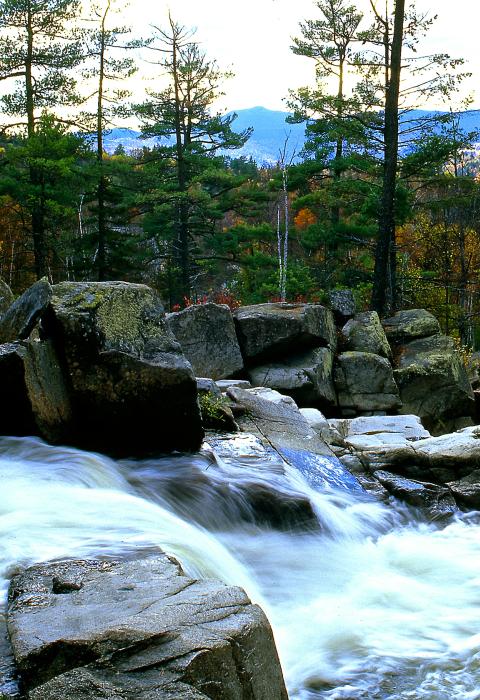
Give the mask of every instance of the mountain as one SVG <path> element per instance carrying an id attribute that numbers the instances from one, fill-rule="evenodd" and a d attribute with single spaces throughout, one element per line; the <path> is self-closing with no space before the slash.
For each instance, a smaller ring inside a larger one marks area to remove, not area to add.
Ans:
<path id="1" fill-rule="evenodd" d="M 280 149 L 282 149 L 288 135 L 287 157 L 291 156 L 295 150 L 297 154 L 302 148 L 305 138 L 305 126 L 301 124 L 290 124 L 286 123 L 287 112 L 269 110 L 263 107 L 256 107 L 236 111 L 237 117 L 233 124 L 233 130 L 239 133 L 248 128 L 253 126 L 253 134 L 243 148 L 233 151 L 225 151 L 224 154 L 233 157 L 244 156 L 248 158 L 252 157 L 259 165 L 268 165 L 278 162 Z M 152 147 L 155 143 L 155 139 L 140 139 L 140 132 L 132 129 L 116 128 L 105 134 L 104 139 L 104 148 L 109 153 L 113 153 L 120 144 L 128 152 L 140 148 L 145 145 Z"/>
<path id="2" fill-rule="evenodd" d="M 237 116 L 232 126 L 236 133 L 253 126 L 253 134 L 242 149 L 223 153 L 235 157 L 244 156 L 248 158 L 252 157 L 259 165 L 271 165 L 276 163 L 288 137 L 287 150 L 287 160 L 294 153 L 298 154 L 302 149 L 305 139 L 305 124 L 287 124 L 288 112 L 270 110 L 259 106 L 236 111 Z M 127 152 L 140 148 L 144 145 L 152 147 L 155 143 L 155 139 L 140 139 L 140 132 L 130 129 L 112 129 L 104 138 L 106 151 L 112 154 L 121 143 Z M 467 132 L 480 130 L 480 111 L 472 110 L 461 113 L 460 126 Z M 420 119 L 425 118 L 432 114 L 443 114 L 419 110 L 413 110 L 405 119 Z M 434 132 L 440 132 L 440 125 L 432 126 Z"/>

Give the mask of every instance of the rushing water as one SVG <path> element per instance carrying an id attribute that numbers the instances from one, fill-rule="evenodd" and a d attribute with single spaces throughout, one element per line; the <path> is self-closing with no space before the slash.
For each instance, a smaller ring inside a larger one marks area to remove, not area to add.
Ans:
<path id="1" fill-rule="evenodd" d="M 9 576 L 21 565 L 66 556 L 111 556 L 160 548 L 179 557 L 189 574 L 216 577 L 245 587 L 252 598 L 263 605 L 273 625 L 292 700 L 340 699 L 427 700 L 480 700 L 479 678 L 480 654 L 480 527 L 474 513 L 459 519 L 442 529 L 413 520 L 413 514 L 375 503 L 344 489 L 316 491 L 292 468 L 283 469 L 272 459 L 217 459 L 207 452 L 194 457 L 176 456 L 152 461 L 116 463 L 104 457 L 46 445 L 36 439 L 0 438 L 0 574 L 5 592 Z M 268 488 L 274 502 L 295 497 L 310 500 L 319 523 L 308 531 L 279 531 L 260 523 L 249 495 Z"/>

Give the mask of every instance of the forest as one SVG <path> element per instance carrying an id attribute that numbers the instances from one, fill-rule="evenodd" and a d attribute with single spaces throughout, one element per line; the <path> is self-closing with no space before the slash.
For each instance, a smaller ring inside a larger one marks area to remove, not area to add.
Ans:
<path id="1" fill-rule="evenodd" d="M 460 113 L 470 108 L 469 102 L 455 105 L 460 85 L 469 78 L 461 59 L 443 53 L 423 54 L 421 41 L 434 24 L 434 16 L 417 14 L 414 6 L 398 0 L 391 9 L 373 0 L 365 14 L 345 0 L 319 0 L 312 4 L 312 16 L 301 23 L 286 50 L 311 59 L 317 81 L 296 91 L 284 86 L 291 123 L 306 123 L 306 144 L 299 154 L 292 149 L 287 133 L 275 166 L 265 167 L 235 153 L 248 139 L 252 131 L 235 132 L 235 114 L 222 115 L 215 107 L 230 74 L 196 42 L 195 33 L 170 15 L 164 27 L 153 27 L 150 37 L 139 37 L 118 23 L 122 8 L 107 0 L 87 8 L 77 0 L 3 0 L 0 5 L 0 275 L 17 294 L 44 275 L 52 281 L 121 279 L 149 284 L 158 290 L 170 311 L 209 300 L 236 306 L 269 301 L 322 301 L 331 289 L 353 289 L 359 309 L 374 308 L 383 316 L 404 307 L 426 307 L 440 319 L 445 332 L 457 337 L 460 344 L 475 349 L 480 343 L 478 270 L 480 265 L 480 195 L 475 147 L 480 135 L 461 129 Z M 149 144 L 128 153 L 120 145 L 112 155 L 106 152 L 103 139 L 110 128 L 135 123 Z M 158 73 L 158 80 L 146 84 L 143 100 L 129 91 L 147 65 Z M 417 112 L 432 100 L 442 100 L 450 111 Z"/>

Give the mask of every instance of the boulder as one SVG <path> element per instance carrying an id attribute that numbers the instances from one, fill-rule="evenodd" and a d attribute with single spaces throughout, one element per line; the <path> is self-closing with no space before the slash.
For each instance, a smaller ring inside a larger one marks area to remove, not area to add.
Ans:
<path id="1" fill-rule="evenodd" d="M 476 470 L 480 469 L 480 428 L 476 426 L 450 434 L 416 440 L 408 439 L 399 433 L 389 433 L 351 435 L 344 437 L 344 441 L 370 471 L 387 470 L 415 479 L 432 481 L 442 483 L 458 480 Z"/>
<path id="2" fill-rule="evenodd" d="M 13 579 L 9 593 L 8 626 L 17 665 L 30 700 L 105 700 L 207 700 L 214 697 L 221 700 L 288 700 L 271 629 L 262 610 L 251 603 L 244 591 L 212 580 L 199 581 L 186 576 L 177 562 L 164 554 L 153 558 L 123 562 L 69 561 L 34 566 Z"/>
<path id="3" fill-rule="evenodd" d="M 373 311 L 358 314 L 346 323 L 342 330 L 347 350 L 372 353 L 387 358 L 391 358 L 391 349 L 381 324 L 377 312 Z"/>
<path id="4" fill-rule="evenodd" d="M 322 490 L 334 488 L 360 492 L 364 491 L 356 479 L 337 458 L 319 433 L 311 427 L 292 399 L 270 389 L 255 388 L 250 390 L 230 389 L 228 393 L 232 400 L 244 407 L 244 412 L 238 419 L 240 430 L 257 436 L 263 444 L 272 447 L 288 465 L 301 473 L 312 488 L 316 490 Z"/>
<path id="5" fill-rule="evenodd" d="M 339 406 L 343 409 L 350 409 L 358 413 L 382 411 L 395 411 L 401 407 L 401 402 L 396 384 L 393 377 L 393 370 L 387 359 L 371 353 L 350 351 L 343 353 L 337 357 L 337 365 L 334 372 L 334 379 L 337 392 Z"/>
<path id="6" fill-rule="evenodd" d="M 52 288 L 45 277 L 37 282 L 28 289 L 19 297 L 15 301 L 2 316 L 0 320 L 0 344 L 7 343 L 28 338 L 42 315 L 48 307 L 52 294 Z"/>
<path id="7" fill-rule="evenodd" d="M 397 475 L 384 471 L 377 471 L 374 476 L 387 491 L 397 498 L 413 506 L 420 507 L 428 516 L 430 520 L 440 520 L 451 517 L 458 509 L 450 489 L 436 484 L 407 479 Z"/>
<path id="8" fill-rule="evenodd" d="M 456 501 L 461 507 L 476 510 L 480 510 L 480 470 L 476 470 L 465 477 L 459 480 L 447 483 Z"/>
<path id="9" fill-rule="evenodd" d="M 332 312 L 321 305 L 315 304 L 287 303 L 267 303 L 238 308 L 234 313 L 237 334 L 244 359 L 249 365 L 258 364 L 266 360 L 277 359 L 315 347 L 327 346 L 334 351 L 336 346 L 336 330 Z"/>
<path id="10" fill-rule="evenodd" d="M 301 413 L 293 400 L 273 390 L 260 388 L 255 388 L 248 390 L 237 388 L 230 388 L 226 394 L 235 402 L 242 405 L 245 410 L 243 415 L 237 419 L 241 430 L 256 435 L 281 452 L 283 448 L 300 449 L 305 449 L 318 454 L 332 456 L 331 450 L 310 425 Z"/>
<path id="11" fill-rule="evenodd" d="M 283 360 L 251 368 L 248 372 L 252 386 L 265 386 L 292 397 L 299 406 L 313 406 L 318 405 L 328 408 L 336 404 L 336 394 L 333 382 L 333 352 L 328 348 L 318 348 L 301 353 L 292 355 Z"/>
<path id="12" fill-rule="evenodd" d="M 447 432 L 452 428 L 451 421 L 456 418 L 473 415 L 475 410 L 474 396 L 465 367 L 452 339 L 442 334 L 430 337 L 418 339 L 397 348 L 396 361 L 397 368 L 394 374 L 400 393 L 403 406 L 400 412 L 417 414 L 429 430 L 437 434 Z"/>
<path id="13" fill-rule="evenodd" d="M 355 447 L 361 446 L 365 449 L 372 449 L 388 444 L 398 444 L 404 441 L 416 441 L 430 437 L 430 433 L 424 428 L 418 416 L 412 415 L 400 415 L 396 416 L 382 416 L 360 417 L 352 419 L 329 420 L 329 426 L 337 431 L 348 445 Z"/>
<path id="14" fill-rule="evenodd" d="M 429 312 L 423 309 L 411 309 L 397 312 L 394 316 L 383 320 L 383 325 L 385 333 L 390 343 L 399 344 L 410 342 L 410 341 L 435 335 L 440 334 L 440 326 L 438 320 Z"/>
<path id="15" fill-rule="evenodd" d="M 158 295 L 146 286 L 121 282 L 85 283 L 66 282 L 54 286 L 52 299 L 42 321 L 45 334 L 51 338 L 66 372 L 72 409 L 72 442 L 80 447 L 120 455 L 147 453 L 152 451 L 197 450 L 203 437 L 196 382 L 191 367 L 183 355 L 180 346 L 166 326 L 162 307 Z"/>
<path id="16" fill-rule="evenodd" d="M 190 363 L 196 375 L 216 379 L 221 379 L 240 372 L 243 368 L 243 361 L 235 330 L 232 314 L 228 306 L 211 303 L 200 305 L 195 305 L 178 312 L 168 314 L 166 318 L 168 327 L 180 344 L 184 354 Z"/>
<path id="17" fill-rule="evenodd" d="M 336 320 L 341 326 L 347 320 L 355 315 L 356 309 L 355 299 L 352 290 L 346 289 L 342 290 L 332 290 L 328 295 L 329 306 L 334 314 Z"/>
<path id="18" fill-rule="evenodd" d="M 14 297 L 12 292 L 9 286 L 0 278 L 0 318 L 8 309 L 14 301 Z"/>
<path id="19" fill-rule="evenodd" d="M 28 341 L 0 345 L 0 380 L 2 387 L 3 402 L 0 411 L 0 435 L 39 435 L 52 442 L 66 442 L 69 438 L 69 429 L 71 425 L 71 406 L 63 375 L 57 355 L 50 341 Z"/>

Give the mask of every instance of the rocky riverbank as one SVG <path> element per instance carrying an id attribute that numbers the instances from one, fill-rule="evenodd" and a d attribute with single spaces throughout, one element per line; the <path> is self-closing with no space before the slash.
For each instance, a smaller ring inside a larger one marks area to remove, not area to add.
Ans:
<path id="1" fill-rule="evenodd" d="M 43 279 L 13 303 L 7 289 L 2 292 L 3 314 L 0 318 L 0 372 L 5 397 L 0 413 L 1 435 L 38 435 L 51 442 L 123 456 L 136 457 L 176 450 L 194 452 L 200 447 L 206 428 L 213 462 L 227 470 L 232 454 L 270 466 L 271 471 L 236 481 L 233 466 L 231 483 L 237 498 L 236 517 L 281 530 L 309 530 L 324 526 L 306 489 L 296 491 L 289 475 L 298 472 L 314 492 L 343 489 L 371 500 L 403 500 L 429 520 L 446 522 L 459 511 L 480 508 L 480 428 L 476 427 L 475 395 L 463 360 L 451 338 L 442 335 L 437 321 L 424 310 L 403 311 L 382 323 L 374 312 L 355 314 L 349 294 L 333 296 L 330 309 L 317 304 L 264 304 L 231 312 L 227 307 L 209 304 L 166 315 L 156 293 L 147 287 L 119 282 L 50 284 Z M 268 621 L 241 590 L 186 577 L 179 564 L 161 555 L 131 562 L 70 561 L 36 566 L 14 578 L 10 589 L 8 626 L 24 689 L 31 700 L 58 700 L 62 698 L 199 698 L 275 700 L 287 697 Z M 179 502 L 188 498 L 188 480 L 176 485 Z M 205 480 L 199 473 L 194 493 Z"/>

